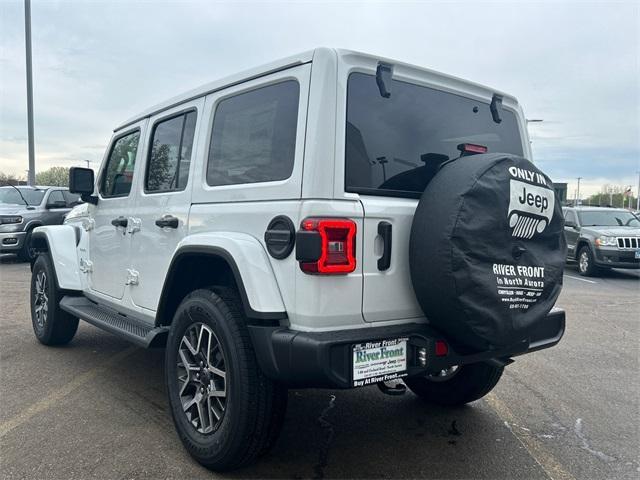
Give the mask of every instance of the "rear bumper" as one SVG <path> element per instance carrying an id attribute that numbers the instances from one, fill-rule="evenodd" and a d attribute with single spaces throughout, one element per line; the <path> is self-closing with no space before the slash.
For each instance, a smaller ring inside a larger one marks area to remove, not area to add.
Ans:
<path id="1" fill-rule="evenodd" d="M 504 364 L 509 363 L 511 357 L 529 353 L 556 345 L 563 336 L 565 328 L 565 314 L 563 310 L 554 308 L 527 341 L 507 348 L 470 354 L 457 353 L 450 345 L 446 356 L 436 356 L 436 340 L 446 340 L 444 336 L 430 326 L 422 324 L 408 324 L 386 327 L 376 327 L 326 332 L 303 332 L 290 330 L 285 327 L 272 327 L 250 326 L 249 329 L 259 364 L 266 375 L 272 379 L 292 387 L 341 388 L 354 387 L 352 371 L 352 345 L 389 339 L 407 338 L 407 368 L 405 377 L 437 372 L 450 366 L 490 361 Z M 421 347 L 427 350 L 427 367 L 419 366 L 418 351 Z"/>
<path id="2" fill-rule="evenodd" d="M 0 233 L 0 253 L 13 253 L 17 252 L 22 248 L 26 234 L 25 232 L 12 232 L 8 233 Z"/>
<path id="3" fill-rule="evenodd" d="M 640 268 L 640 259 L 635 259 L 635 250 L 624 250 L 599 248 L 595 253 L 595 264 L 600 267 L 617 268 L 636 269 Z"/>

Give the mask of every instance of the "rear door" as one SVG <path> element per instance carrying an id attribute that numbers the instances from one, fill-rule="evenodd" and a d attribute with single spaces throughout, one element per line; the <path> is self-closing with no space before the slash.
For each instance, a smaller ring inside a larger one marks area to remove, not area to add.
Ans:
<path id="1" fill-rule="evenodd" d="M 138 284 L 131 288 L 131 297 L 135 305 L 151 310 L 156 310 L 166 275 L 175 250 L 179 242 L 186 234 L 191 197 L 192 172 L 195 157 L 196 131 L 204 102 L 203 97 L 152 117 L 149 122 L 148 136 L 145 149 L 141 180 L 137 188 L 138 192 L 135 209 L 132 214 L 134 224 L 130 229 L 132 246 L 131 267 L 138 276 Z"/>
<path id="2" fill-rule="evenodd" d="M 490 99 L 470 98 L 427 86 L 423 77 L 406 74 L 399 68 L 389 82 L 390 97 L 382 96 L 374 72 L 357 71 L 349 73 L 347 87 L 345 149 L 345 191 L 358 194 L 364 210 L 364 228 L 362 245 L 363 285 L 363 314 L 365 321 L 372 322 L 416 318 L 424 315 L 416 299 L 411 280 L 409 260 L 409 243 L 413 217 L 420 196 L 443 162 L 459 157 L 458 145 L 465 143 L 481 144 L 493 152 L 504 152 L 523 155 L 523 144 L 516 112 L 503 107 L 502 123 L 493 122 L 489 107 Z"/>

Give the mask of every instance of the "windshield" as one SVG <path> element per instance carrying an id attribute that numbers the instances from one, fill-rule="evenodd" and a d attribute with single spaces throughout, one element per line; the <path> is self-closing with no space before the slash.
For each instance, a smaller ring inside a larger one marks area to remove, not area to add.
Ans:
<path id="1" fill-rule="evenodd" d="M 346 191 L 378 195 L 416 196 L 422 193 L 442 162 L 461 156 L 457 146 L 466 142 L 487 147 L 489 153 L 497 152 L 523 155 L 523 147 L 516 116 L 512 111 L 500 108 L 501 123 L 494 123 L 489 104 L 454 94 L 395 80 L 391 81 L 390 98 L 381 97 L 375 76 L 361 73 L 354 73 L 349 76 L 347 94 L 346 145 L 345 153 L 346 169 Z"/>
<path id="2" fill-rule="evenodd" d="M 640 220 L 630 212 L 622 210 L 604 210 L 600 211 L 583 211 L 579 212 L 580 222 L 582 226 L 619 226 L 640 227 Z"/>
<path id="3" fill-rule="evenodd" d="M 16 189 L 10 186 L 6 186 L 4 187 L 0 187 L 0 204 L 12 204 L 25 205 L 25 199 L 28 205 L 35 206 L 40 205 L 46 191 L 32 188 L 22 188 L 18 187 L 20 194 Z M 21 197 L 20 192 L 24 198 L 24 201 Z"/>

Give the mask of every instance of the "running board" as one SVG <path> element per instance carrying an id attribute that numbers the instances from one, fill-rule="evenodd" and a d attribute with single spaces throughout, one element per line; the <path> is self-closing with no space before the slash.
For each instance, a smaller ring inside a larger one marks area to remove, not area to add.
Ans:
<path id="1" fill-rule="evenodd" d="M 119 336 L 131 342 L 143 347 L 148 348 L 154 343 L 154 347 L 162 340 L 166 339 L 166 335 L 169 330 L 168 326 L 160 327 L 153 327 L 147 323 L 130 316 L 124 315 L 111 308 L 96 303 L 83 296 L 64 296 L 60 302 L 60 308 L 65 311 L 99 328 Z"/>

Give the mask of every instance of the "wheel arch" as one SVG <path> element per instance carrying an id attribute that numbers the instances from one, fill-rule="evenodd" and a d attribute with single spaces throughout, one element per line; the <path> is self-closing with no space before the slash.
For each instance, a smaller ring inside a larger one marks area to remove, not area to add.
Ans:
<path id="1" fill-rule="evenodd" d="M 591 251 L 592 255 L 594 253 L 593 250 L 591 243 L 588 239 L 583 237 L 579 239 L 576 245 L 574 256 L 575 260 L 578 260 L 580 251 L 584 246 L 588 247 Z"/>
<path id="2" fill-rule="evenodd" d="M 216 245 L 184 245 L 177 250 L 170 264 L 162 290 L 156 314 L 156 326 L 169 325 L 179 304 L 188 293 L 199 288 L 204 288 L 214 285 L 234 288 L 239 294 L 245 314 L 250 324 L 269 326 L 277 326 L 288 318 L 275 278 L 272 273 L 269 280 L 265 279 L 265 272 L 271 272 L 262 265 L 253 263 L 238 253 L 234 256 L 228 248 Z M 267 298 L 271 308 L 266 310 L 257 306 L 264 307 Z"/>

